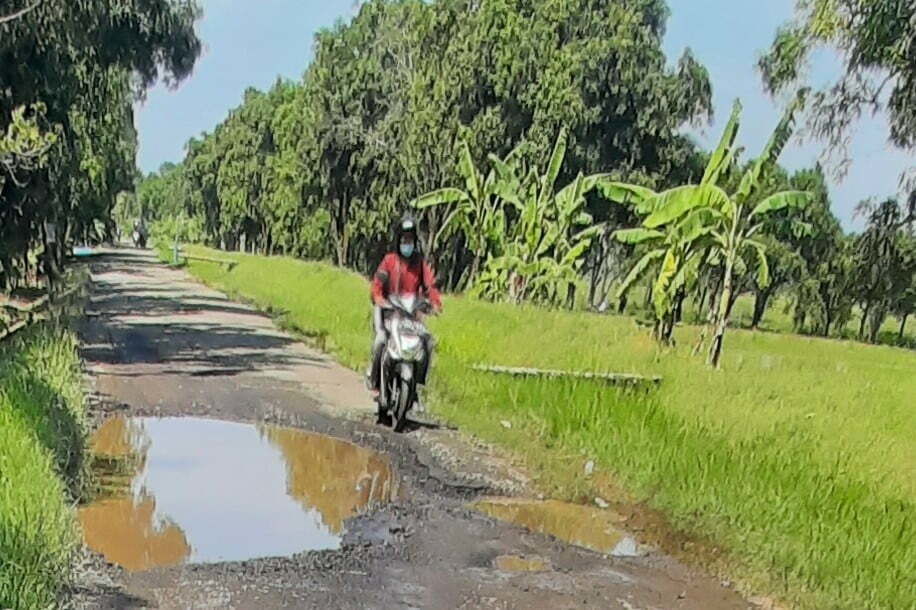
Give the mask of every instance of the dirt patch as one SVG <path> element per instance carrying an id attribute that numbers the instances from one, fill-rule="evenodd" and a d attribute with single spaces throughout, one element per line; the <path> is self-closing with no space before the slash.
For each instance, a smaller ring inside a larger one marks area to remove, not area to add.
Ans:
<path id="1" fill-rule="evenodd" d="M 501 555 L 494 559 L 494 566 L 498 569 L 507 572 L 537 572 L 550 570 L 551 566 L 549 560 L 541 557 L 528 557 L 516 555 Z"/>

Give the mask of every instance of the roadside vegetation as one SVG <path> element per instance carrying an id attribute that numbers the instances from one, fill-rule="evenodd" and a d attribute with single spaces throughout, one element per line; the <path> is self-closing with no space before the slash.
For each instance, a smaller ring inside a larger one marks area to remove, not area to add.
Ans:
<path id="1" fill-rule="evenodd" d="M 630 318 L 491 303 L 457 296 L 447 300 L 445 315 L 431 322 L 441 346 L 434 373 L 434 412 L 484 439 L 510 448 L 528 464 L 547 493 L 586 503 L 602 492 L 602 472 L 637 501 L 663 511 L 673 526 L 728 551 L 714 567 L 742 579 L 751 590 L 767 591 L 807 608 L 904 608 L 912 598 L 916 561 L 916 478 L 912 439 L 916 434 L 910 399 L 916 394 L 916 356 L 907 350 L 822 339 L 735 330 L 718 372 L 690 354 L 699 327 L 682 327 L 683 346 L 662 348 Z M 190 248 L 195 253 L 239 260 L 232 272 L 213 264 L 190 261 L 189 271 L 213 286 L 249 300 L 279 316 L 284 325 L 318 341 L 348 366 L 363 371 L 367 359 L 369 321 L 366 279 L 330 265 Z M 469 366 L 481 362 L 554 368 L 620 371 L 662 375 L 660 389 L 644 395 L 585 381 L 517 380 L 472 371 Z M 598 474 L 588 478 L 582 469 L 589 458 L 596 461 Z"/>
<path id="2" fill-rule="evenodd" d="M 898 199 L 862 201 L 858 214 L 865 228 L 853 235 L 844 231 L 831 208 L 825 175 L 836 168 L 817 165 L 790 173 L 777 162 L 800 121 L 827 137 L 829 150 L 839 148 L 856 112 L 881 103 L 845 96 L 842 115 L 828 111 L 831 91 L 809 90 L 798 77 L 805 53 L 822 43 L 852 50 L 868 44 L 869 60 L 852 57 L 844 91 L 869 91 L 909 78 L 912 63 L 898 64 L 890 31 L 915 36 L 890 0 L 860 10 L 856 1 L 806 4 L 760 62 L 766 86 L 792 100 L 764 150 L 743 152 L 738 123 L 759 120 L 735 112 L 716 150 L 704 151 L 682 131 L 710 120 L 713 82 L 688 49 L 675 62 L 661 51 L 667 11 L 663 2 L 616 2 L 597 7 L 584 0 L 562 3 L 545 0 L 485 3 L 469 11 L 466 0 L 364 2 L 355 17 L 317 35 L 315 58 L 300 81 L 279 80 L 267 91 L 247 90 L 241 103 L 214 130 L 189 140 L 183 162 L 165 165 L 120 197 L 114 213 L 126 229 L 140 215 L 148 219 L 159 242 L 201 243 L 225 249 L 324 260 L 369 274 L 389 245 L 392 222 L 413 205 L 424 229 L 423 249 L 433 259 L 444 287 L 498 301 L 633 312 L 647 321 L 662 342 L 678 341 L 677 323 L 698 321 L 710 326 L 698 351 L 714 365 L 727 345 L 726 329 L 737 321 L 757 328 L 777 304 L 788 311 L 792 332 L 906 346 L 916 344 L 913 315 L 916 304 L 916 197 L 906 185 Z M 912 114 L 905 103 L 891 114 L 896 145 L 908 148 Z M 732 315 L 741 296 L 754 301 L 750 317 Z M 891 78 L 872 82 L 866 68 L 889 71 Z M 849 21 L 849 31 L 828 27 Z"/>
<path id="3" fill-rule="evenodd" d="M 79 360 L 76 351 L 76 339 L 69 331 L 39 324 L 0 344 L 0 503 L 0 608 L 33 609 L 55 607 L 62 587 L 69 577 L 71 560 L 80 540 L 73 505 L 82 479 L 86 426 Z"/>
<path id="4" fill-rule="evenodd" d="M 0 297 L 43 294 L 61 277 L 70 247 L 84 243 L 97 243 L 114 235 L 116 225 L 112 215 L 118 193 L 134 189 L 136 138 L 133 122 L 133 103 L 161 77 L 176 83 L 189 74 L 202 47 L 193 27 L 201 12 L 194 2 L 159 1 L 115 3 L 104 0 L 11 0 L 0 8 L 0 187 Z M 75 336 L 63 329 L 39 324 L 0 342 L 0 607 L 32 610 L 57 606 L 79 538 L 73 507 L 80 486 L 85 425 Z M 0 312 L 0 328 L 5 329 L 9 320 Z"/>
<path id="5" fill-rule="evenodd" d="M 128 4 L 97 0 L 76 3 L 65 0 L 10 0 L 0 8 L 0 160 L 0 294 L 35 282 L 37 277 L 59 274 L 71 245 L 98 242 L 113 237 L 116 227 L 112 212 L 119 193 L 134 189 L 136 144 L 132 104 L 161 77 L 175 83 L 189 75 L 202 48 L 193 27 L 201 12 L 194 2 L 162 0 Z"/>

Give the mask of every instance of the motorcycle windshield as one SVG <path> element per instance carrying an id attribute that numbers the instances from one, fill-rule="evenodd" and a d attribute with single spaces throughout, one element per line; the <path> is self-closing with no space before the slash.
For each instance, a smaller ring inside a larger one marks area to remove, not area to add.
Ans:
<path id="1" fill-rule="evenodd" d="M 401 295 L 393 295 L 390 299 L 392 304 L 413 315 L 417 302 L 417 296 L 414 294 L 403 294 Z"/>

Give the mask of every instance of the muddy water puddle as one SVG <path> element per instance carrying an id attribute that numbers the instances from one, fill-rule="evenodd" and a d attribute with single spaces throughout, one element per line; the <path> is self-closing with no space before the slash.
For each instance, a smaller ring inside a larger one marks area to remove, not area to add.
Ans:
<path id="1" fill-rule="evenodd" d="M 633 538 L 620 528 L 623 517 L 612 511 L 552 500 L 535 500 L 508 498 L 488 498 L 471 504 L 472 508 L 497 519 L 515 524 L 534 532 L 548 535 L 572 544 L 617 557 L 637 556 L 645 553 Z"/>
<path id="2" fill-rule="evenodd" d="M 93 501 L 80 508 L 79 517 L 87 545 L 130 572 L 185 563 L 203 563 L 291 555 L 302 551 L 339 548 L 345 519 L 368 507 L 391 500 L 399 494 L 399 481 L 385 457 L 369 450 L 338 439 L 270 425 L 253 425 L 194 418 L 113 418 L 106 421 L 91 440 L 98 491 Z"/>

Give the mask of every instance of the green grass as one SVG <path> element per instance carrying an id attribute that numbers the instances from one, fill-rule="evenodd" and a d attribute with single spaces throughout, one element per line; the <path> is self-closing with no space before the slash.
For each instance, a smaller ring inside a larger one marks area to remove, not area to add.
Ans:
<path id="1" fill-rule="evenodd" d="M 635 499 L 662 511 L 674 527 L 726 548 L 728 570 L 750 590 L 772 593 L 798 606 L 814 608 L 912 608 L 916 592 L 916 353 L 903 349 L 780 334 L 733 330 L 727 333 L 722 371 L 712 371 L 689 353 L 698 329 L 678 327 L 679 347 L 663 352 L 631 318 L 539 310 L 449 297 L 445 315 L 431 323 L 440 345 L 433 376 L 434 409 L 448 420 L 523 457 L 547 492 L 566 499 L 587 500 L 596 491 L 582 473 L 582 463 L 591 458 Z M 347 366 L 363 369 L 370 341 L 368 288 L 363 277 L 325 265 L 220 252 L 240 262 L 230 273 L 212 264 L 191 262 L 190 271 L 214 286 L 249 299 L 280 316 L 285 325 L 317 338 Z M 665 378 L 660 389 L 647 396 L 584 381 L 520 380 L 472 372 L 468 367 L 475 362 L 658 374 Z M 500 421 L 514 422 L 508 431 Z"/>
<path id="2" fill-rule="evenodd" d="M 0 344 L 0 608 L 31 609 L 53 607 L 70 572 L 70 563 L 79 538 L 71 499 L 81 478 L 86 433 L 83 396 L 80 387 L 80 372 L 75 339 L 71 332 L 40 325 Z"/>
<path id="3" fill-rule="evenodd" d="M 788 298 L 778 294 L 771 299 L 760 323 L 760 330 L 783 333 L 793 333 L 792 304 Z M 904 331 L 902 341 L 899 335 L 900 319 L 894 316 L 887 316 L 878 334 L 878 343 L 883 345 L 902 346 L 916 349 L 916 318 L 910 317 Z M 736 299 L 731 318 L 731 325 L 740 328 L 750 328 L 753 319 L 754 297 L 750 294 L 743 294 Z M 854 340 L 857 336 L 862 313 L 858 307 L 854 307 L 850 319 L 844 326 L 831 329 L 831 337 Z M 629 315 L 645 316 L 643 308 L 645 292 L 641 287 L 635 287 L 632 292 L 627 309 Z M 696 305 L 691 299 L 686 299 L 684 306 L 684 319 L 695 321 L 701 319 Z M 580 288 L 580 294 L 587 294 L 587 285 Z M 586 304 L 582 302 L 580 307 L 584 308 Z"/>

